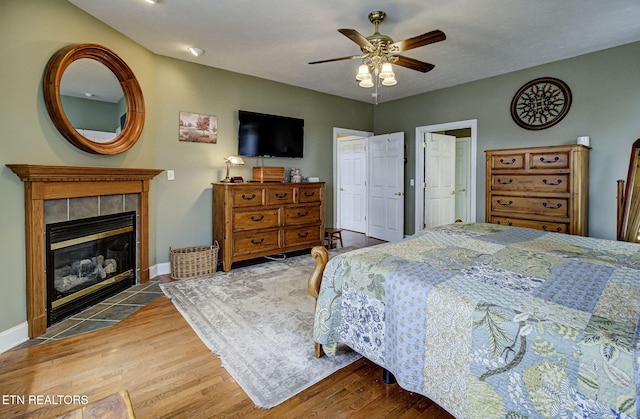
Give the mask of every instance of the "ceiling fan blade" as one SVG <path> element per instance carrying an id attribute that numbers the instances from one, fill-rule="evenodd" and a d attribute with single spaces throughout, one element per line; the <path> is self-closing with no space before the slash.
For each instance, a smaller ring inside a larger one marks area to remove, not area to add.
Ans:
<path id="1" fill-rule="evenodd" d="M 394 55 L 397 59 L 397 61 L 393 63 L 407 68 L 425 73 L 432 70 L 435 66 L 435 65 L 404 56 Z"/>
<path id="2" fill-rule="evenodd" d="M 361 56 L 347 56 L 343 57 L 335 58 L 317 61 L 307 63 L 309 64 L 316 64 L 330 62 L 339 61 L 344 60 L 357 59 L 361 58 Z"/>
<path id="3" fill-rule="evenodd" d="M 357 44 L 362 48 L 366 47 L 373 48 L 373 46 L 366 37 L 365 37 L 357 31 L 353 29 L 338 29 L 338 31 L 350 39 Z"/>
<path id="4" fill-rule="evenodd" d="M 416 48 L 438 42 L 442 41 L 446 39 L 446 35 L 442 31 L 438 30 L 435 30 L 430 32 L 400 41 L 394 43 L 393 46 L 397 47 L 399 52 L 401 52 Z"/>

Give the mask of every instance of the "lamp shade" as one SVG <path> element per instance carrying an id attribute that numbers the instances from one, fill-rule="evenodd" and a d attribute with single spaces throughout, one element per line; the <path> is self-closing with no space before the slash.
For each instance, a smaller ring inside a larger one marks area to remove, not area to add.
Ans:
<path id="1" fill-rule="evenodd" d="M 396 76 L 395 75 L 392 68 L 392 64 L 388 62 L 387 62 L 382 65 L 380 74 L 379 75 L 380 78 L 385 79 L 389 78 L 393 78 Z"/>
<path id="2" fill-rule="evenodd" d="M 372 78 L 371 77 L 368 66 L 365 64 L 363 64 L 359 66 L 358 72 L 356 76 L 356 79 L 360 81 L 366 80 L 370 80 Z"/>
<path id="3" fill-rule="evenodd" d="M 224 159 L 230 164 L 233 165 L 243 165 L 245 164 L 242 158 L 238 156 L 229 156 Z"/>
<path id="4" fill-rule="evenodd" d="M 392 86 L 398 83 L 394 76 L 392 76 L 384 79 L 383 78 L 382 85 L 387 86 Z"/>

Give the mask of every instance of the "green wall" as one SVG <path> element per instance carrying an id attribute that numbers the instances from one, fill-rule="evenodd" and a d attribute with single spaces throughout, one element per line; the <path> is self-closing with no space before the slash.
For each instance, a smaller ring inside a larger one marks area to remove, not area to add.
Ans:
<path id="1" fill-rule="evenodd" d="M 87 99 L 78 97 L 61 95 L 60 99 L 66 115 L 72 126 L 78 129 L 83 129 L 110 132 L 115 132 L 120 126 L 120 116 L 126 113 L 126 103 L 123 107 L 123 99 L 116 103 Z"/>
<path id="2" fill-rule="evenodd" d="M 305 120 L 304 159 L 278 158 L 244 158 L 245 166 L 232 166 L 231 175 L 251 179 L 253 166 L 284 166 L 287 175 L 292 167 L 300 167 L 303 176 L 317 176 L 327 183 L 325 221 L 332 226 L 332 152 L 333 126 L 364 130 L 372 130 L 373 106 L 366 104 L 270 81 L 163 57 L 156 57 L 157 69 L 156 100 L 152 105 L 152 110 L 157 119 L 157 132 L 155 141 L 158 152 L 157 167 L 175 170 L 175 181 L 167 181 L 165 176 L 158 178 L 156 184 L 158 196 L 156 212 L 160 221 L 156 233 L 158 249 L 157 262 L 167 261 L 169 248 L 208 244 L 212 241 L 211 183 L 224 179 L 226 172 L 224 157 L 237 154 L 237 122 L 239 109 L 301 118 Z M 216 144 L 178 142 L 178 116 L 180 111 L 215 115 L 218 119 L 218 138 Z"/>
<path id="3" fill-rule="evenodd" d="M 23 182 L 4 165 L 19 163 L 154 168 L 175 170 L 176 181 L 168 181 L 164 173 L 153 179 L 150 194 L 150 261 L 151 265 L 168 262 L 168 248 L 211 243 L 211 203 L 210 182 L 222 179 L 225 168 L 223 157 L 237 153 L 236 124 L 238 109 L 305 118 L 305 159 L 246 159 L 247 166 L 233 169 L 233 174 L 251 178 L 251 166 L 259 164 L 301 168 L 304 176 L 315 175 L 327 182 L 328 209 L 332 206 L 331 167 L 333 126 L 371 131 L 373 127 L 373 106 L 316 92 L 155 55 L 64 0 L 1 0 L 0 5 L 0 52 L 4 58 L 0 63 L 0 125 L 2 138 L 0 142 L 0 259 L 4 274 L 0 278 L 0 333 L 26 322 L 24 203 Z M 112 49 L 129 64 L 141 84 L 146 106 L 146 121 L 141 138 L 128 152 L 114 156 L 97 156 L 78 150 L 61 136 L 50 121 L 42 97 L 42 76 L 49 57 L 61 47 L 80 43 L 98 43 Z M 219 130 L 217 145 L 178 142 L 178 116 L 180 111 L 217 115 Z M 327 223 L 331 223 L 332 211 L 327 211 Z"/>
<path id="4" fill-rule="evenodd" d="M 640 137 L 640 42 L 627 45 L 490 78 L 378 105 L 375 110 L 374 132 L 379 133 L 403 131 L 408 150 L 408 162 L 405 168 L 405 234 L 414 233 L 415 191 L 409 184 L 409 179 L 415 177 L 415 127 L 477 119 L 477 221 L 485 221 L 485 150 L 507 148 L 567 144 L 575 143 L 578 136 L 591 136 L 590 169 L 589 236 L 614 239 L 616 222 L 616 180 L 626 178 L 632 143 Z M 510 115 L 510 103 L 515 92 L 525 83 L 540 77 L 556 77 L 567 83 L 573 94 L 573 103 L 567 116 L 555 126 L 539 131 L 525 130 L 514 123 Z"/>

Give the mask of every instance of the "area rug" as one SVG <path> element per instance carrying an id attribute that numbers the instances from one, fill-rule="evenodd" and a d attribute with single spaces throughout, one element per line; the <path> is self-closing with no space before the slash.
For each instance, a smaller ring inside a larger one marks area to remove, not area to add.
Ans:
<path id="1" fill-rule="evenodd" d="M 286 400 L 360 358 L 358 354 L 345 347 L 336 357 L 314 358 L 312 333 L 315 305 L 315 301 L 307 292 L 307 281 L 316 261 L 309 254 L 247 267 L 236 268 L 227 273 L 221 272 L 202 277 L 161 284 L 162 289 L 209 349 L 219 356 L 224 367 L 259 408 L 270 408 Z"/>

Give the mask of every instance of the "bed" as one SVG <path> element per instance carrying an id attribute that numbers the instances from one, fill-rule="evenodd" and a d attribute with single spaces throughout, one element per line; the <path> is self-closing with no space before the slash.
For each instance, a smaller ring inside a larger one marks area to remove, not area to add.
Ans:
<path id="1" fill-rule="evenodd" d="M 528 417 L 623 418 L 639 416 L 638 321 L 640 314 L 640 245 L 636 244 L 482 223 L 456 223 L 421 232 L 401 242 L 359 249 L 335 256 L 325 264 L 327 258 L 323 248 L 314 249 L 317 266 L 309 281 L 309 291 L 317 297 L 313 339 L 330 357 L 338 345 L 347 345 L 394 375 L 401 387 L 428 397 L 458 418 L 523 418 Z"/>

